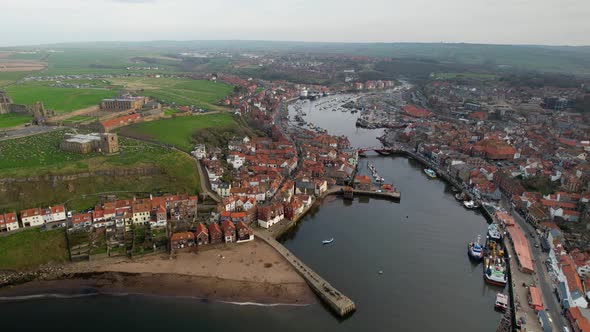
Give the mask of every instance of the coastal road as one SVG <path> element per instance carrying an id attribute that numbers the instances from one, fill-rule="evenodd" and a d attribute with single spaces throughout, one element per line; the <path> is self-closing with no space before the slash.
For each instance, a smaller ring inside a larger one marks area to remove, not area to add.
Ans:
<path id="1" fill-rule="evenodd" d="M 561 315 L 562 310 L 553 290 L 554 289 L 553 284 L 546 267 L 544 263 L 548 257 L 546 253 L 543 253 L 541 249 L 534 246 L 535 243 L 540 243 L 539 237 L 536 232 L 535 228 L 527 222 L 517 213 L 511 210 L 512 215 L 520 227 L 526 234 L 527 240 L 534 260 L 536 276 L 535 276 L 536 284 L 540 287 L 543 297 L 544 306 L 548 314 L 552 321 L 554 330 L 557 331 L 561 331 L 562 327 L 570 325 L 562 314 Z M 531 233 L 535 234 L 533 238 L 529 237 Z"/>

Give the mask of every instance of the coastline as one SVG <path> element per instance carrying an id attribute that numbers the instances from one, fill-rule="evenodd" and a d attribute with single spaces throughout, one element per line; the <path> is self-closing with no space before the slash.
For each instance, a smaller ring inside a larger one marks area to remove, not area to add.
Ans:
<path id="1" fill-rule="evenodd" d="M 179 254 L 172 258 L 168 255 L 151 256 L 133 260 L 127 259 L 94 261 L 68 264 L 64 266 L 60 273 L 20 284 L 0 288 L 0 301 L 15 301 L 43 296 L 53 296 L 72 297 L 92 295 L 130 295 L 187 297 L 202 301 L 218 301 L 232 303 L 303 305 L 317 303 L 316 297 L 303 279 L 283 258 L 264 242 L 257 240 L 249 243 L 226 245 L 204 250 L 194 254 L 188 253 Z"/>

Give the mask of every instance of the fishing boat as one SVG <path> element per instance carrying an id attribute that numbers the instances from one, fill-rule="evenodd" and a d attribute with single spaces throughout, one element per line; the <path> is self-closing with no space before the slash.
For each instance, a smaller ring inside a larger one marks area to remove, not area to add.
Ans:
<path id="1" fill-rule="evenodd" d="M 324 244 L 324 245 L 332 243 L 334 240 L 334 238 L 332 238 L 328 240 L 324 240 L 323 239 L 322 244 Z"/>
<path id="2" fill-rule="evenodd" d="M 502 240 L 502 236 L 501 232 L 498 228 L 498 226 L 494 223 L 493 223 L 488 226 L 488 235 L 489 239 L 494 241 L 497 242 L 501 241 Z"/>
<path id="3" fill-rule="evenodd" d="M 484 258 L 484 264 L 483 269 L 485 282 L 489 284 L 504 287 L 508 280 L 508 275 L 506 263 L 503 250 L 498 248 L 499 245 L 495 242 L 488 242 L 488 249 L 485 257 Z"/>
<path id="4" fill-rule="evenodd" d="M 502 293 L 498 293 L 496 297 L 495 308 L 496 309 L 500 311 L 504 311 L 507 310 L 508 306 L 508 296 Z"/>
<path id="5" fill-rule="evenodd" d="M 484 255 L 482 246 L 480 244 L 481 236 L 478 235 L 477 240 L 474 242 L 470 242 L 468 245 L 468 253 L 469 257 L 477 261 L 481 261 L 482 260 Z"/>
<path id="6" fill-rule="evenodd" d="M 424 173 L 430 177 L 431 178 L 436 178 L 437 176 L 435 171 L 429 168 L 425 168 L 427 169 L 424 169 Z"/>
<path id="7" fill-rule="evenodd" d="M 475 209 L 479 207 L 479 205 L 472 200 L 468 201 L 464 201 L 463 204 L 467 209 Z"/>

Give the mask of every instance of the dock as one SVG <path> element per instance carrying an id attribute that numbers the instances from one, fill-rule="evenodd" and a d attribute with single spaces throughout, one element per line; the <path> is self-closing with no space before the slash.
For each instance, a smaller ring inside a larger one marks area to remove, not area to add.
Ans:
<path id="1" fill-rule="evenodd" d="M 288 261 L 303 278 L 320 299 L 339 317 L 345 317 L 355 311 L 356 309 L 354 302 L 337 290 L 305 264 L 286 248 L 282 244 L 277 241 L 265 231 L 257 229 L 254 230 L 256 237 L 263 240 L 272 247 Z"/>
<path id="2" fill-rule="evenodd" d="M 401 197 L 401 193 L 396 191 L 389 192 L 385 191 L 377 192 L 379 191 L 373 191 L 363 190 L 353 189 L 353 194 L 361 196 L 365 196 L 395 200 L 399 200 Z"/>

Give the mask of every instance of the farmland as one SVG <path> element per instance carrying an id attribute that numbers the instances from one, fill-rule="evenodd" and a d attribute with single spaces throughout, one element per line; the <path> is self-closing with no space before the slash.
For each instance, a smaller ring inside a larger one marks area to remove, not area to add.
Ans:
<path id="1" fill-rule="evenodd" d="M 8 236 L 0 237 L 0 266 L 3 269 L 18 269 L 31 268 L 43 264 L 51 262 L 60 263 L 68 260 L 68 254 L 64 230 L 60 229 L 48 231 L 42 231 L 37 228 L 32 228 Z"/>
<path id="2" fill-rule="evenodd" d="M 213 131 L 221 131 L 231 129 L 237 127 L 238 125 L 231 115 L 226 113 L 201 115 L 174 118 L 135 124 L 121 128 L 121 133 L 128 136 L 152 140 L 158 142 L 175 146 L 185 151 L 190 151 L 196 142 L 194 136 L 197 132 L 215 128 Z"/>
<path id="3" fill-rule="evenodd" d="M 101 89 L 79 89 L 73 88 L 51 87 L 49 82 L 27 82 L 29 83 L 17 84 L 8 86 L 6 90 L 15 103 L 20 104 L 33 104 L 38 101 L 42 101 L 47 109 L 51 109 L 56 111 L 56 113 L 65 113 L 95 105 L 97 105 L 102 99 L 115 97 L 119 92 L 115 90 Z"/>
<path id="4" fill-rule="evenodd" d="M 67 207 L 78 208 L 92 206 L 98 199 L 92 195 L 98 192 L 120 191 L 131 195 L 135 192 L 181 192 L 196 193 L 199 189 L 199 185 L 195 162 L 191 158 L 181 153 L 131 139 L 121 137 L 119 140 L 121 151 L 118 155 L 105 155 L 94 153 L 85 155 L 64 152 L 59 149 L 59 144 L 65 131 L 54 132 L 12 140 L 0 141 L 0 180 L 13 179 L 6 191 L 0 192 L 0 210 L 15 209 L 53 204 L 68 201 Z M 53 193 L 48 197 L 47 192 Z"/>
<path id="5" fill-rule="evenodd" d="M 13 113 L 10 113 L 6 114 L 0 114 L 0 129 L 4 128 L 8 128 L 21 125 L 30 122 L 32 119 L 31 115 Z"/>
<path id="6" fill-rule="evenodd" d="M 134 78 L 111 79 L 112 83 L 133 90 L 144 90 L 139 93 L 155 98 L 162 102 L 169 104 L 184 105 L 193 105 L 197 107 L 212 110 L 223 110 L 224 108 L 215 104 L 232 92 L 233 86 L 223 83 L 200 80 L 165 78 L 134 77 Z"/>
<path id="7" fill-rule="evenodd" d="M 28 75 L 34 73 L 32 72 L 17 71 L 14 71 L 10 72 L 0 72 L 0 87 L 15 83 L 15 82 L 24 77 Z"/>

